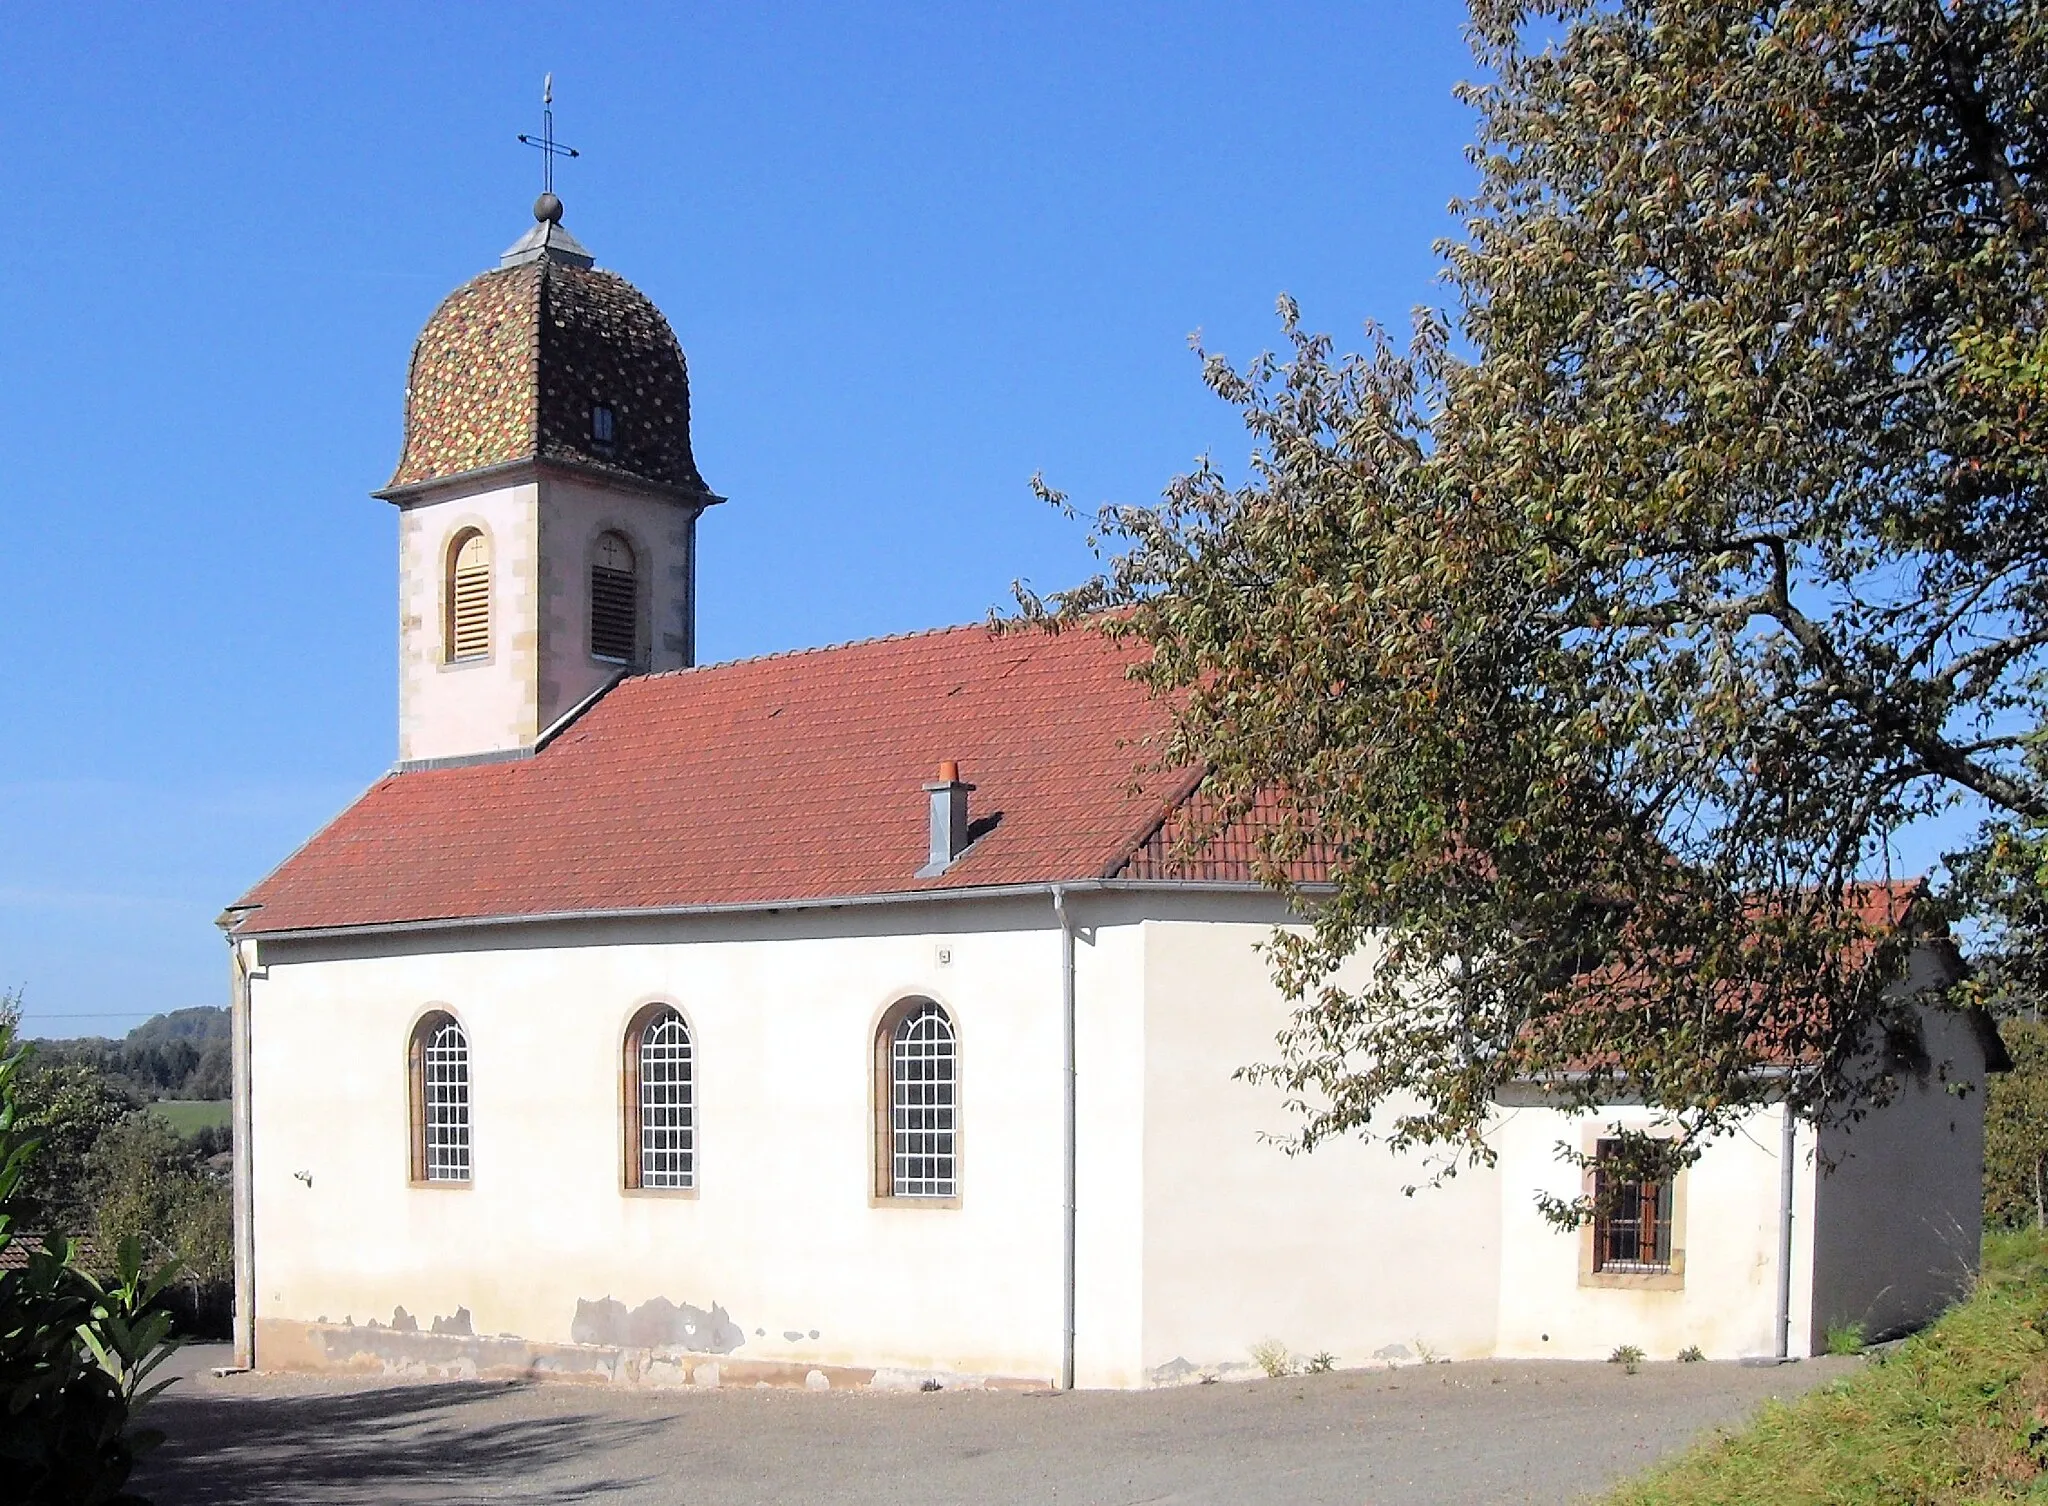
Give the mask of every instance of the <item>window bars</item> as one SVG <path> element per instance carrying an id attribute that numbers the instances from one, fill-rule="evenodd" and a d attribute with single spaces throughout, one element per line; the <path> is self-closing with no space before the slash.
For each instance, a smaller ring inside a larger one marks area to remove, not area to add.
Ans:
<path id="1" fill-rule="evenodd" d="M 1617 1142 L 1601 1141 L 1596 1151 L 1595 1197 L 1594 1270 L 1619 1274 L 1669 1274 L 1672 1260 L 1673 1184 L 1670 1180 L 1618 1180 L 1598 1165 L 1616 1155 Z"/>
<path id="2" fill-rule="evenodd" d="M 480 532 L 470 531 L 456 545 L 450 568 L 447 643 L 447 656 L 451 662 L 488 657 L 490 649 L 489 616 L 490 555 L 488 542 Z"/>
<path id="3" fill-rule="evenodd" d="M 691 1188 L 694 1183 L 694 1115 L 691 1042 L 684 1022 L 674 1010 L 662 1011 L 646 1024 L 639 1041 L 639 1185 L 646 1188 Z"/>
<path id="4" fill-rule="evenodd" d="M 890 1190 L 894 1196 L 916 1198 L 951 1198 L 956 1192 L 956 1047 L 952 1024 L 941 1006 L 928 1001 L 908 1012 L 894 1029 L 890 1055 L 891 1155 Z"/>
<path id="5" fill-rule="evenodd" d="M 638 644 L 637 619 L 636 562 L 631 546 L 616 532 L 607 532 L 600 537 L 592 566 L 590 584 L 590 643 L 593 657 L 628 664 L 635 658 Z"/>
<path id="6" fill-rule="evenodd" d="M 422 1054 L 423 1179 L 430 1182 L 467 1182 L 471 1175 L 470 1090 L 467 1040 L 461 1026 L 446 1018 L 429 1033 Z"/>

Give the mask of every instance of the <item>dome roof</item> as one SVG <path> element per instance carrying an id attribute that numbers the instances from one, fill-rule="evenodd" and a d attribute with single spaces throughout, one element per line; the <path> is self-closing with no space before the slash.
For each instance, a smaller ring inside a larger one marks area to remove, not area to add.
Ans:
<path id="1" fill-rule="evenodd" d="M 688 381 L 683 353 L 665 318 L 650 300 L 617 274 L 595 269 L 587 252 L 558 224 L 559 208 L 506 253 L 501 265 L 450 293 L 428 321 L 414 348 L 408 379 L 404 451 L 383 496 L 401 495 L 435 482 L 525 461 L 541 461 L 610 476 L 676 494 L 710 499 L 690 451 Z"/>

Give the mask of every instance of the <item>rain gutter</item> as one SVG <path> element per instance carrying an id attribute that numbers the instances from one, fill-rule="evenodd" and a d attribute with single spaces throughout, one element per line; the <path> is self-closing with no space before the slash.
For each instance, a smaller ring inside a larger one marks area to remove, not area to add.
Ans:
<path id="1" fill-rule="evenodd" d="M 1067 905 L 1067 886 L 1052 884 L 1051 897 L 1061 934 L 1060 968 L 1064 1057 L 1063 1078 L 1063 1152 L 1064 1190 L 1062 1228 L 1062 1273 L 1063 1313 L 1060 1390 L 1072 1391 L 1076 1383 L 1077 1283 L 1077 1158 L 1076 983 L 1074 926 Z"/>
<path id="2" fill-rule="evenodd" d="M 913 904 L 1043 897 L 1056 888 L 1068 893 L 1273 894 L 1272 890 L 1252 881 L 1111 880 L 1041 881 L 1037 882 L 811 898 L 742 901 L 686 905 L 529 912 L 469 917 L 436 917 L 352 925 L 261 930 L 248 933 L 265 940 L 310 940 L 578 922 L 645 920 L 879 907 Z M 232 933 L 237 922 L 223 916 L 221 924 Z M 1321 892 L 1328 886 L 1300 886 L 1307 892 Z M 246 913 L 257 914 L 262 907 L 252 905 Z"/>

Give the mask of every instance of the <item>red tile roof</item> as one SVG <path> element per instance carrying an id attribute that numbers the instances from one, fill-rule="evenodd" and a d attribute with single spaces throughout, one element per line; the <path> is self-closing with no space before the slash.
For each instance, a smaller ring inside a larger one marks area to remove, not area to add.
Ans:
<path id="1" fill-rule="evenodd" d="M 1143 773 L 1167 711 L 1124 673 L 1141 650 L 1088 632 L 999 634 L 972 626 L 626 680 L 533 758 L 394 774 L 383 779 L 237 904 L 257 907 L 237 928 L 245 934 L 454 919 L 774 902 L 1096 878 L 1117 873 L 1191 782 L 1185 773 Z M 942 877 L 915 878 L 928 855 L 928 797 L 922 789 L 943 758 L 959 760 L 976 822 L 1000 817 Z"/>

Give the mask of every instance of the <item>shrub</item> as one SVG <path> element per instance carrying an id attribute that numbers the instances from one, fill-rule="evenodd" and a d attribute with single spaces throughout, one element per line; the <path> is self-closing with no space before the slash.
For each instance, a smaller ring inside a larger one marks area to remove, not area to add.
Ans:
<path id="1" fill-rule="evenodd" d="M 1630 1375 L 1637 1374 L 1646 1354 L 1640 1347 L 1633 1344 L 1624 1344 L 1619 1346 L 1610 1354 L 1608 1362 L 1621 1365 L 1626 1373 Z"/>
<path id="2" fill-rule="evenodd" d="M 1293 1357 L 1285 1344 L 1276 1339 L 1267 1339 L 1253 1345 L 1250 1352 L 1254 1361 L 1268 1378 L 1282 1378 L 1294 1373 Z"/>
<path id="3" fill-rule="evenodd" d="M 1317 1374 L 1326 1373 L 1335 1370 L 1337 1359 L 1335 1355 L 1326 1350 L 1317 1352 L 1306 1361 L 1304 1366 L 1305 1372 Z"/>
<path id="4" fill-rule="evenodd" d="M 1696 1345 L 1689 1345 L 1680 1351 L 1676 1357 L 1679 1363 L 1691 1363 L 1702 1362 L 1706 1358 L 1702 1349 Z"/>

